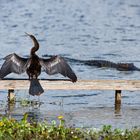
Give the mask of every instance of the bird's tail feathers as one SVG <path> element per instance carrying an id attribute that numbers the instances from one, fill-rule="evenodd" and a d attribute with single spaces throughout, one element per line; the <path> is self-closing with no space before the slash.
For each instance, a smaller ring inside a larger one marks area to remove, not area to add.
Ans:
<path id="1" fill-rule="evenodd" d="M 33 96 L 37 95 L 35 96 L 37 96 L 41 95 L 44 91 L 41 85 L 42 84 L 40 84 L 38 79 L 31 79 L 30 83 L 29 94 Z"/>

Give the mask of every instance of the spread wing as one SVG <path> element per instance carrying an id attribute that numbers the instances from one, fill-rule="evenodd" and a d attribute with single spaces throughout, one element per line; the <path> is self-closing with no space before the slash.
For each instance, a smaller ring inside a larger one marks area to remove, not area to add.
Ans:
<path id="1" fill-rule="evenodd" d="M 13 72 L 14 73 L 20 74 L 24 72 L 25 72 L 25 71 L 27 67 L 27 63 L 28 59 L 24 58 L 21 57 L 14 53 L 12 54 L 11 54 L 5 57 L 4 59 L 5 61 L 2 66 L 0 70 L 0 79 L 4 78 L 4 77 Z"/>
<path id="2" fill-rule="evenodd" d="M 76 82 L 77 80 L 77 78 L 75 74 L 71 68 L 68 64 L 64 59 L 65 58 L 63 58 L 59 56 L 54 56 L 49 59 L 40 59 L 40 63 L 43 68 L 47 74 L 51 75 L 59 73 L 66 77 L 68 77 L 73 81 L 71 82 Z"/>

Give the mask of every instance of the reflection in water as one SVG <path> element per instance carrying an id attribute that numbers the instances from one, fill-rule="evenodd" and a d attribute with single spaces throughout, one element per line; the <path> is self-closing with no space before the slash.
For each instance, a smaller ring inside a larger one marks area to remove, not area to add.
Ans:
<path id="1" fill-rule="evenodd" d="M 6 116 L 10 118 L 13 117 L 15 117 L 19 119 L 22 119 L 23 115 L 23 114 L 27 114 L 28 115 L 28 119 L 29 121 L 33 121 L 38 122 L 40 117 L 39 118 L 40 114 L 40 107 L 42 103 L 42 101 L 41 103 L 38 99 L 38 101 L 28 100 L 30 99 L 26 100 L 22 99 L 24 100 L 19 100 L 19 101 L 17 100 L 12 102 L 11 103 L 8 99 L 7 104 L 5 107 L 5 113 L 3 113 L 3 116 Z M 24 108 L 25 109 L 22 115 L 21 115 L 20 111 L 22 110 L 22 112 Z M 28 111 L 28 112 L 25 111 L 29 110 Z"/>
<path id="2" fill-rule="evenodd" d="M 119 103 L 115 103 L 115 109 L 114 107 L 115 111 L 116 112 L 114 112 L 117 117 L 118 115 L 121 116 L 121 104 Z"/>
<path id="3" fill-rule="evenodd" d="M 35 122 L 37 123 L 39 120 L 40 122 L 40 114 L 41 116 L 40 109 L 38 108 L 34 108 L 32 109 L 28 112 L 25 113 L 28 115 L 28 118 L 27 118 L 29 122 L 32 122 L 30 123 Z"/>
<path id="4" fill-rule="evenodd" d="M 7 104 L 7 108 L 5 110 L 5 114 L 7 117 L 11 117 L 11 115 L 15 108 L 15 102 L 9 102 L 8 100 Z"/>

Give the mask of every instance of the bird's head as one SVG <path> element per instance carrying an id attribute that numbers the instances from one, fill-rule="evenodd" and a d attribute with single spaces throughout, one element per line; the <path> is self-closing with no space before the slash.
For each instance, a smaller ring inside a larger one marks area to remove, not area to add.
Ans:
<path id="1" fill-rule="evenodd" d="M 33 42 L 34 46 L 31 50 L 31 54 L 35 54 L 35 53 L 39 48 L 39 44 L 37 40 L 33 35 L 26 32 L 24 33 L 31 38 Z"/>

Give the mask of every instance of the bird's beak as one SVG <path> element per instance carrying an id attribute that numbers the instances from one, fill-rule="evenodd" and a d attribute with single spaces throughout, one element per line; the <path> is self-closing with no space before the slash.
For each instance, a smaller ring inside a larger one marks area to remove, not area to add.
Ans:
<path id="1" fill-rule="evenodd" d="M 32 35 L 26 32 L 25 33 L 26 35 L 30 36 Z"/>

